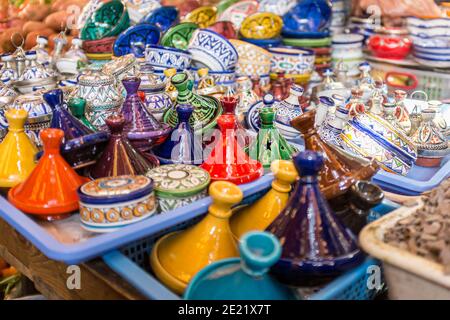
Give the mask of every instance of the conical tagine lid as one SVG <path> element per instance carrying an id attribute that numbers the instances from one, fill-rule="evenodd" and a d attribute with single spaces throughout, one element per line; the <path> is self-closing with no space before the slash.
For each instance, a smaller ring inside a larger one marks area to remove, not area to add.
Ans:
<path id="1" fill-rule="evenodd" d="M 301 177 L 294 190 L 285 208 L 267 229 L 282 241 L 282 257 L 272 269 L 273 274 L 281 281 L 293 285 L 318 285 L 359 264 L 364 257 L 358 247 L 356 238 L 349 229 L 342 224 L 330 207 L 320 191 L 318 183 L 318 174 L 323 165 L 323 156 L 319 153 L 311 151 L 304 151 L 294 156 L 294 164 Z"/>
<path id="2" fill-rule="evenodd" d="M 0 187 L 12 187 L 25 180 L 35 167 L 34 157 L 38 150 L 34 144 L 30 140 L 24 131 L 24 125 L 27 119 L 27 112 L 23 109 L 11 109 L 4 112 L 9 125 L 9 131 L 0 145 Z"/>
<path id="3" fill-rule="evenodd" d="M 44 154 L 33 171 L 25 181 L 11 189 L 8 194 L 8 200 L 19 209 L 27 213 L 36 215 L 49 220 L 61 218 L 67 214 L 78 209 L 78 198 L 77 191 L 78 187 L 89 180 L 88 178 L 80 177 L 60 155 L 60 146 L 65 133 L 62 130 L 49 128 L 42 131 L 40 137 L 43 142 L 44 148 Z"/>
<path id="4" fill-rule="evenodd" d="M 95 179 L 106 177 L 126 175 L 144 175 L 151 169 L 160 163 L 151 163 L 146 156 L 132 146 L 130 142 L 123 134 L 123 129 L 126 121 L 122 115 L 111 115 L 105 121 L 111 134 L 108 144 L 95 165 L 90 172 L 90 176 Z"/>
<path id="5" fill-rule="evenodd" d="M 224 114 L 219 117 L 217 121 L 221 132 L 221 136 L 208 158 L 201 166 L 205 170 L 209 172 L 212 180 L 223 180 L 238 184 L 248 183 L 257 179 L 263 175 L 264 169 L 261 163 L 256 160 L 250 159 L 240 146 L 236 134 L 236 119 L 234 115 L 228 114 Z"/>

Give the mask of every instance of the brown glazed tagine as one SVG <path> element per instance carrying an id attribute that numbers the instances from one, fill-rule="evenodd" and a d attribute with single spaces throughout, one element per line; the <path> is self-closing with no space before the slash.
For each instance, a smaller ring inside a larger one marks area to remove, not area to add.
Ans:
<path id="1" fill-rule="evenodd" d="M 305 141 L 305 149 L 323 153 L 324 161 L 323 169 L 319 173 L 320 178 L 319 182 L 320 188 L 324 195 L 329 200 L 345 194 L 350 187 L 359 180 L 370 180 L 373 175 L 378 171 L 379 167 L 374 159 L 365 159 L 356 157 L 342 150 L 328 144 L 321 139 L 314 126 L 315 118 L 315 110 L 311 110 L 296 118 L 291 121 L 291 125 L 296 129 L 302 133 Z"/>

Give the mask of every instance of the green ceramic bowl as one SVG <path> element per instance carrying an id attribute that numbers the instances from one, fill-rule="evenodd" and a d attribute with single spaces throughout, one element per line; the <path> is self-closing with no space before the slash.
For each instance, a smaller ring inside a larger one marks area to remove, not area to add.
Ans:
<path id="1" fill-rule="evenodd" d="M 165 33 L 161 39 L 160 44 L 167 47 L 172 47 L 183 50 L 187 50 L 188 44 L 191 38 L 194 31 L 199 28 L 195 23 L 185 22 L 186 23 L 181 23 L 172 27 Z"/>
<path id="2" fill-rule="evenodd" d="M 98 40 L 103 38 L 116 36 L 129 27 L 130 23 L 128 12 L 126 8 L 120 0 L 113 0 L 100 6 L 88 20 L 81 31 L 81 38 L 84 40 Z"/>
<path id="3" fill-rule="evenodd" d="M 283 44 L 290 46 L 299 47 L 321 47 L 330 46 L 331 44 L 331 38 L 327 37 L 328 38 L 314 39 L 301 39 L 287 38 L 283 38 Z"/>

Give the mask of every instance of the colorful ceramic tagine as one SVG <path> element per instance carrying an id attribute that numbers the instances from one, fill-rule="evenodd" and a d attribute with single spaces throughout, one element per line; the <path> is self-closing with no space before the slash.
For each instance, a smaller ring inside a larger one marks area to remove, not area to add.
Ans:
<path id="1" fill-rule="evenodd" d="M 64 136 L 62 150 L 62 154 L 68 163 L 72 166 L 78 168 L 84 167 L 94 164 L 99 154 L 103 149 L 104 145 L 108 139 L 108 133 L 104 132 L 95 132 L 86 126 L 76 118 L 64 107 L 63 94 L 62 89 L 54 89 L 43 94 L 44 101 L 52 108 L 53 114 L 50 127 L 63 130 Z"/>
<path id="2" fill-rule="evenodd" d="M 140 152 L 134 148 L 128 139 L 124 136 L 123 131 L 125 120 L 122 115 L 113 115 L 107 118 L 106 123 L 109 129 L 110 133 L 109 141 L 105 149 L 99 158 L 95 166 L 90 171 L 90 176 L 95 179 L 107 177 L 126 175 L 144 175 L 151 169 L 159 165 L 159 161 L 152 162 Z"/>
<path id="3" fill-rule="evenodd" d="M 287 142 L 274 126 L 274 120 L 275 114 L 274 109 L 270 107 L 260 109 L 261 127 L 256 138 L 250 145 L 249 147 L 244 149 L 246 153 L 248 153 L 251 158 L 259 161 L 267 171 L 270 168 L 271 164 L 274 160 L 288 160 L 292 159 L 292 156 L 297 150 Z"/>
<path id="4" fill-rule="evenodd" d="M 263 98 L 263 100 L 257 102 L 250 106 L 245 116 L 245 122 L 248 128 L 254 132 L 258 132 L 261 126 L 260 118 L 259 116 L 259 112 L 262 108 L 269 107 L 275 107 L 275 103 L 277 102 L 272 94 L 268 93 Z"/>
<path id="5" fill-rule="evenodd" d="M 307 112 L 291 121 L 291 125 L 302 133 L 305 141 L 305 149 L 323 153 L 323 170 L 320 171 L 320 177 L 319 182 L 322 192 L 327 199 L 331 199 L 343 194 L 358 180 L 369 180 L 378 171 L 379 167 L 376 161 L 372 159 L 367 161 L 353 156 L 334 147 L 326 143 L 321 139 L 314 126 L 315 110 Z"/>
<path id="6" fill-rule="evenodd" d="M 121 81 L 126 90 L 127 95 L 121 110 L 126 122 L 124 129 L 124 131 L 131 143 L 142 151 L 148 151 L 153 146 L 161 144 L 169 135 L 172 129 L 171 127 L 163 123 L 159 123 L 145 107 L 137 93 L 141 80 L 137 77 L 126 77 Z"/>
<path id="7" fill-rule="evenodd" d="M 450 151 L 448 143 L 446 138 L 434 122 L 434 119 L 436 115 L 436 110 L 427 108 L 421 111 L 423 120 L 420 126 L 412 137 L 413 142 L 416 144 L 418 152 L 418 156 L 416 164 L 420 166 L 431 167 L 436 167 L 440 165 L 442 158 L 446 156 Z"/>
<path id="8" fill-rule="evenodd" d="M 232 213 L 231 207 L 239 203 L 243 198 L 243 194 L 239 187 L 229 182 L 223 181 L 218 181 L 211 184 L 209 188 L 209 193 L 213 202 L 206 217 L 197 224 L 183 231 L 171 233 L 167 234 L 156 242 L 152 250 L 150 260 L 152 269 L 160 281 L 172 290 L 181 295 L 195 274 L 208 265 L 214 262 L 224 259 L 238 256 L 238 249 L 230 230 L 229 219 Z"/>
<path id="9" fill-rule="evenodd" d="M 0 188 L 10 188 L 24 181 L 35 167 L 34 157 L 38 150 L 25 133 L 23 128 L 27 118 L 27 112 L 22 109 L 10 109 L 5 112 L 5 116 L 9 125 L 7 134 L 4 139 L 0 144 Z"/>
<path id="10" fill-rule="evenodd" d="M 44 153 L 37 165 L 28 177 L 21 184 L 17 185 L 10 190 L 8 194 L 8 200 L 16 207 L 26 213 L 35 215 L 39 218 L 47 220 L 56 220 L 64 218 L 79 207 L 78 200 L 77 189 L 90 179 L 79 176 L 62 157 L 60 153 L 61 144 L 64 137 L 64 132 L 59 129 L 48 128 L 41 131 L 41 139 L 44 145 Z"/>
<path id="11" fill-rule="evenodd" d="M 193 164 L 200 165 L 203 161 L 203 150 L 201 136 L 195 134 L 189 122 L 191 116 L 194 109 L 191 105 L 178 105 L 177 110 L 179 122 L 178 123 L 164 143 L 153 149 L 154 153 L 158 158 L 161 164 L 181 163 L 186 164 Z"/>
<path id="12" fill-rule="evenodd" d="M 210 176 L 208 172 L 194 165 L 182 164 L 174 164 L 170 165 L 163 165 L 150 170 L 147 174 L 148 177 L 152 178 L 155 184 L 154 188 L 158 201 L 158 208 L 159 212 L 167 212 L 177 208 L 182 207 L 199 200 L 207 196 L 207 188 L 210 182 Z"/>
<path id="13" fill-rule="evenodd" d="M 291 185 L 297 180 L 298 176 L 297 172 L 292 161 L 282 160 L 275 160 L 271 165 L 271 170 L 275 177 L 272 183 L 272 189 L 264 196 L 255 203 L 235 212 L 230 220 L 230 226 L 234 236 L 239 239 L 247 232 L 254 230 L 263 231 L 268 227 L 284 208 L 289 199 L 289 195 L 292 189 Z"/>
<path id="14" fill-rule="evenodd" d="M 319 172 L 322 168 L 325 158 L 319 153 L 308 150 L 300 153 L 294 157 L 294 163 L 300 175 L 300 179 L 293 192 L 285 208 L 267 229 L 280 239 L 283 239 L 281 259 L 272 267 L 271 271 L 281 282 L 296 286 L 314 286 L 322 284 L 356 266 L 364 260 L 364 255 L 357 246 L 357 240 L 354 234 L 341 223 L 329 206 L 319 188 Z"/>
<path id="15" fill-rule="evenodd" d="M 241 258 L 230 258 L 216 262 L 202 269 L 191 281 L 184 294 L 184 298 L 190 300 L 265 300 L 292 300 L 296 297 L 292 291 L 287 287 L 282 285 L 268 274 L 270 267 L 274 265 L 281 256 L 281 248 L 278 239 L 271 234 L 266 232 L 250 232 L 242 237 L 239 243 L 239 250 Z"/>
<path id="16" fill-rule="evenodd" d="M 213 181 L 219 180 L 223 180 L 238 184 L 248 183 L 257 179 L 263 175 L 264 169 L 261 163 L 255 160 L 249 158 L 240 145 L 236 133 L 236 116 L 229 114 L 225 114 L 220 116 L 217 122 L 222 136 L 218 140 L 209 156 L 201 166 L 204 169 L 209 172 Z"/>
<path id="17" fill-rule="evenodd" d="M 364 92 L 359 88 L 354 87 L 351 91 L 351 96 L 352 94 L 350 101 L 346 104 L 346 108 L 349 110 L 349 114 L 351 118 L 357 115 L 358 114 L 364 113 L 366 109 L 366 107 L 362 100 Z"/>
<path id="18" fill-rule="evenodd" d="M 82 227 L 89 231 L 101 233 L 115 231 L 123 227 L 151 217 L 156 211 L 156 202 L 152 179 L 141 175 L 123 175 L 125 176 L 108 177 L 95 180 L 88 182 L 81 186 L 78 190 L 81 223 Z"/>
<path id="19" fill-rule="evenodd" d="M 68 101 L 68 105 L 71 113 L 87 127 L 93 131 L 97 131 L 97 128 L 92 125 L 87 119 L 85 116 L 85 114 L 86 100 L 82 98 L 77 97 L 73 97 Z"/>
<path id="20" fill-rule="evenodd" d="M 166 86 L 165 91 L 170 97 L 173 102 L 177 102 L 176 101 L 178 95 L 178 92 L 174 85 L 172 83 L 172 77 L 176 75 L 177 72 L 175 68 L 170 68 L 163 71 L 166 79 Z"/>
<path id="21" fill-rule="evenodd" d="M 194 111 L 190 119 L 190 123 L 195 132 L 199 131 L 204 132 L 212 128 L 216 125 L 217 118 L 222 112 L 222 108 L 218 100 L 212 97 L 199 95 L 193 92 L 189 87 L 192 83 L 186 72 L 176 74 L 172 77 L 171 82 L 178 92 L 177 100 L 176 105 L 167 111 L 163 117 L 163 121 L 173 127 L 175 127 L 178 122 L 178 118 L 175 106 L 183 104 L 188 104 L 194 106 Z"/>
<path id="22" fill-rule="evenodd" d="M 405 105 L 405 101 L 407 94 L 405 91 L 401 90 L 396 90 L 395 93 L 395 98 L 397 107 L 396 112 L 395 114 L 397 118 L 399 123 L 403 129 L 407 134 L 409 134 L 411 130 L 411 123 L 409 117 L 409 113 Z"/>
<path id="23" fill-rule="evenodd" d="M 326 121 L 328 115 L 333 114 L 332 110 L 335 110 L 335 103 L 333 99 L 329 97 L 325 96 L 321 96 L 320 98 L 319 96 L 319 102 L 316 109 L 315 121 L 314 125 L 318 128 L 320 128 Z"/>
<path id="24" fill-rule="evenodd" d="M 276 105 L 275 126 L 279 131 L 282 136 L 287 139 L 295 139 L 299 137 L 299 132 L 290 126 L 290 121 L 296 117 L 300 116 L 303 112 L 299 102 L 299 98 L 303 95 L 304 91 L 302 87 L 295 84 L 291 84 L 289 91 L 289 96 L 285 99 L 277 104 Z"/>

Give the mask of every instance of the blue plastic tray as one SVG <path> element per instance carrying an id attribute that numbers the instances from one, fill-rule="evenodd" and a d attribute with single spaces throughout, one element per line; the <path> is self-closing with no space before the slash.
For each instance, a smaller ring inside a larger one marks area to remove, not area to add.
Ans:
<path id="1" fill-rule="evenodd" d="M 208 207 L 211 203 L 211 198 L 207 197 L 189 205 L 178 209 L 151 217 L 138 223 L 127 226 L 120 230 L 111 233 L 97 234 L 81 242 L 72 244 L 66 244 L 59 241 L 44 229 L 37 220 L 23 213 L 14 207 L 4 198 L 0 196 L 0 216 L 26 238 L 30 241 L 45 255 L 49 258 L 55 260 L 62 261 L 68 264 L 77 264 L 99 256 L 105 253 L 118 248 L 135 241 L 183 223 L 205 213 Z M 274 176 L 270 174 L 261 178 L 254 182 L 246 184 L 240 186 L 244 194 L 244 201 L 259 193 L 264 192 L 270 187 Z"/>
<path id="2" fill-rule="evenodd" d="M 198 221 L 200 216 L 190 221 L 186 221 L 169 229 L 131 244 L 120 250 L 113 251 L 103 256 L 103 259 L 107 265 L 133 286 L 147 298 L 160 300 L 181 299 L 178 295 L 175 294 L 158 281 L 151 273 L 149 255 L 153 245 L 158 238 L 169 232 L 182 229 Z M 328 299 L 331 300 L 368 300 L 372 299 L 380 292 L 381 288 L 376 288 L 370 289 L 367 284 L 368 277 L 372 274 L 368 271 L 368 267 L 373 265 L 380 266 L 378 261 L 369 256 L 362 265 L 344 274 L 317 292 L 308 297 L 309 299 L 320 300 Z M 390 201 L 386 200 L 374 209 L 378 214 L 383 215 L 399 207 L 398 205 Z M 249 203 L 255 200 L 248 198 Z M 261 195 L 255 195 L 256 198 Z"/>
<path id="3" fill-rule="evenodd" d="M 444 180 L 450 177 L 450 155 L 442 160 L 440 167 L 431 168 L 427 167 L 422 167 L 414 165 L 406 176 L 397 175 L 381 170 L 372 178 L 373 182 L 377 184 L 385 190 L 391 192 L 411 196 L 419 195 L 436 187 Z"/>

